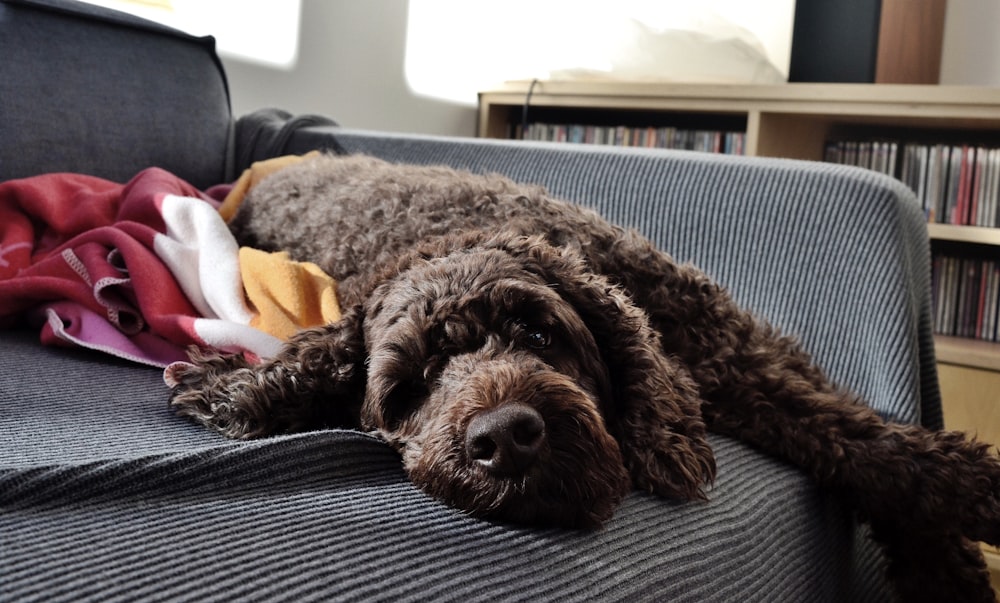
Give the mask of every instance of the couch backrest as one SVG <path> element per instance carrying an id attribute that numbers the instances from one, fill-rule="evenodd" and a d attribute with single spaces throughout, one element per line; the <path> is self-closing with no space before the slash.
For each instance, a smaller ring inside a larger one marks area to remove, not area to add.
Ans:
<path id="1" fill-rule="evenodd" d="M 83 172 L 123 182 L 145 167 L 160 166 L 203 188 L 230 178 L 230 141 L 232 125 L 227 84 L 211 38 L 198 38 L 125 14 L 69 0 L 0 0 L 0 181 L 54 171 Z"/>

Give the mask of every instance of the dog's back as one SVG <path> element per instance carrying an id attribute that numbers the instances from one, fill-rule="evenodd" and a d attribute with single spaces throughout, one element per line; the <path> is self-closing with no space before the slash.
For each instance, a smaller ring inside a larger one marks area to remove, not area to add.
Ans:
<path id="1" fill-rule="evenodd" d="M 516 184 L 502 176 L 473 174 L 440 167 L 402 166 L 363 156 L 320 156 L 283 170 L 263 180 L 248 196 L 229 225 L 240 244 L 267 250 L 284 250 L 297 260 L 314 262 L 340 282 L 341 296 L 350 296 L 356 279 L 431 238 L 472 230 L 509 230 L 524 234 L 544 234 L 557 245 L 587 246 L 597 232 L 606 232 L 608 240 L 614 236 L 613 228 L 591 212 L 550 198 L 541 187 Z"/>

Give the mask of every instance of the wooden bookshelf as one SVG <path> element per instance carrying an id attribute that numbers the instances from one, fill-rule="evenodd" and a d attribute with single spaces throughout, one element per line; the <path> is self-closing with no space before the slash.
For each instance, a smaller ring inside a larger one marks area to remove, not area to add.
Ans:
<path id="1" fill-rule="evenodd" d="M 598 116 L 640 126 L 652 117 L 682 124 L 695 118 L 700 124 L 716 120 L 724 130 L 735 118 L 746 124 L 746 155 L 822 160 L 826 140 L 906 129 L 919 131 L 923 139 L 945 134 L 965 133 L 1000 146 L 1000 89 L 919 85 L 815 84 L 793 84 L 761 86 L 559 81 L 536 83 L 530 102 L 529 119 L 540 110 L 545 114 L 562 116 L 568 122 L 576 117 Z M 479 94 L 478 136 L 498 138 L 511 138 L 511 126 L 519 124 L 530 82 L 513 82 Z"/>
<path id="2" fill-rule="evenodd" d="M 823 160 L 827 141 L 872 140 L 882 137 L 928 143 L 973 144 L 1000 148 L 1000 89 L 928 85 L 862 84 L 708 85 L 691 84 L 552 81 L 535 83 L 531 96 L 527 120 L 572 124 L 586 123 L 619 124 L 634 127 L 649 125 L 730 130 L 736 127 L 745 131 L 744 154 L 754 156 Z M 1000 391 L 1000 344 L 952 337 L 937 337 L 939 371 L 949 427 L 988 434 L 990 440 L 1000 444 L 1000 405 L 994 404 Z M 518 130 L 531 82 L 512 82 L 479 94 L 478 136 L 510 139 Z M 982 254 L 1000 258 L 1000 228 L 929 224 L 927 229 L 935 246 L 964 249 L 976 256 Z"/>

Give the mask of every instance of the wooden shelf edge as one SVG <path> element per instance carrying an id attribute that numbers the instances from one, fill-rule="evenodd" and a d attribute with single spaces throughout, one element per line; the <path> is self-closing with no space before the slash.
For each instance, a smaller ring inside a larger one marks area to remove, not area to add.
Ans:
<path id="1" fill-rule="evenodd" d="M 1000 245 L 1000 229 L 995 228 L 929 223 L 927 227 L 930 238 L 937 240 L 945 240 L 966 243 L 975 243 L 989 245 Z"/>
<path id="2" fill-rule="evenodd" d="M 684 83 L 596 80 L 539 80 L 533 91 L 537 95 L 568 96 L 646 97 L 681 99 L 713 99 L 717 100 L 798 102 L 821 101 L 876 103 L 935 106 L 939 105 L 963 107 L 976 106 L 996 106 L 1000 100 L 1000 90 L 992 87 L 891 84 L 789 83 L 779 84 Z M 531 81 L 511 81 L 479 93 L 480 97 L 513 95 L 523 97 L 531 85 Z"/>
<path id="3" fill-rule="evenodd" d="M 1000 343 L 995 343 L 949 336 L 935 335 L 935 349 L 938 362 L 996 371 L 1000 371 Z"/>

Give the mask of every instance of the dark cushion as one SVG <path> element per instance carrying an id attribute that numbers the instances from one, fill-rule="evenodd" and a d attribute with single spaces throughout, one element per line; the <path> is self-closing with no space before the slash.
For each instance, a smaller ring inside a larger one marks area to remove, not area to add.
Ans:
<path id="1" fill-rule="evenodd" d="M 164 168 L 203 188 L 231 178 L 228 162 L 231 121 L 227 84 L 211 38 L 198 38 L 128 15 L 88 5 L 57 0 L 0 0 L 0 125 L 0 181 L 55 171 L 82 172 L 121 182 L 150 165 Z"/>

